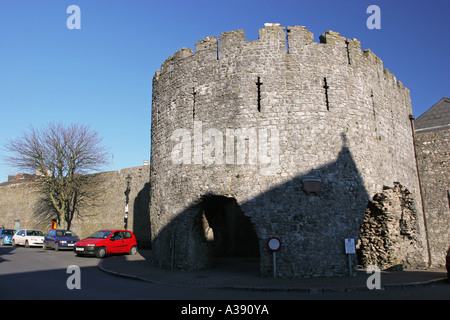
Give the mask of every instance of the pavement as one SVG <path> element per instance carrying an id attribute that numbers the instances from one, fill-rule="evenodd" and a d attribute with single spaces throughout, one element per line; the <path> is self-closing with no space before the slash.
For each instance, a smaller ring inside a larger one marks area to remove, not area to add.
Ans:
<path id="1" fill-rule="evenodd" d="M 354 276 L 334 277 L 286 278 L 262 277 L 258 276 L 258 261 L 250 258 L 230 258 L 218 260 L 215 267 L 188 272 L 163 269 L 156 267 L 150 264 L 152 251 L 140 249 L 137 255 L 128 255 L 110 256 L 102 260 L 98 266 L 102 271 L 118 276 L 159 284 L 167 285 L 244 290 L 276 291 L 313 293 L 328 292 L 344 292 L 356 290 L 369 290 L 366 283 L 372 274 L 364 270 L 358 270 Z M 447 274 L 445 268 L 436 269 L 393 271 L 381 271 L 380 276 L 381 289 L 401 289 L 414 286 L 425 286 L 447 281 Z"/>

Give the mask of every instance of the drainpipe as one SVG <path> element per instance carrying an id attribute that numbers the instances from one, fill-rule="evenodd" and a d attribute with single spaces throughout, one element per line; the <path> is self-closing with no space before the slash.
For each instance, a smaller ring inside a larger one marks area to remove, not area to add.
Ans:
<path id="1" fill-rule="evenodd" d="M 415 162 L 416 170 L 418 179 L 419 189 L 420 196 L 422 205 L 422 210 L 424 225 L 426 242 L 428 257 L 428 266 L 431 266 L 431 255 L 429 243 L 428 230 L 426 217 L 425 210 L 423 195 L 419 168 L 417 158 L 416 146 L 415 135 L 415 131 L 414 122 L 415 118 L 413 114 L 410 114 L 409 117 L 411 128 L 413 142 L 413 146 Z"/>

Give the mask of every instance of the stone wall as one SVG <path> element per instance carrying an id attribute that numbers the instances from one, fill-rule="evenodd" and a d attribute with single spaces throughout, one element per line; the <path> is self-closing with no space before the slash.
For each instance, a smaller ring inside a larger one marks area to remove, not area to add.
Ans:
<path id="1" fill-rule="evenodd" d="M 305 276 L 347 274 L 347 259 L 344 249 L 344 238 L 358 238 L 367 203 L 376 194 L 397 181 L 410 191 L 417 204 L 418 218 L 418 237 L 424 237 L 420 195 L 415 163 L 410 115 L 412 111 L 409 92 L 370 50 L 361 51 L 359 40 L 345 38 L 331 31 L 322 34 L 320 43 L 313 42 L 313 34 L 301 26 L 285 27 L 270 23 L 259 31 L 259 40 L 246 42 L 243 30 L 222 33 L 219 38 L 208 37 L 195 44 L 195 55 L 191 49 L 183 48 L 167 59 L 153 78 L 151 172 L 152 195 L 151 218 L 153 246 L 157 265 L 191 270 L 205 267 L 209 261 L 206 241 L 194 228 L 202 207 L 201 200 L 204 195 L 224 196 L 233 199 L 253 225 L 259 241 L 261 275 L 270 275 L 272 268 L 272 256 L 266 246 L 267 239 L 275 235 L 281 239 L 283 247 L 277 254 L 279 276 Z M 316 192 L 307 191 L 314 183 Z"/>
<path id="2" fill-rule="evenodd" d="M 361 262 L 364 267 L 371 265 L 376 265 L 384 269 L 400 266 L 402 268 L 423 268 L 428 266 L 427 262 L 428 258 L 427 254 L 428 250 L 417 251 L 417 247 L 427 249 L 427 243 L 420 235 L 420 228 L 418 223 L 420 211 L 417 210 L 415 202 L 411 194 L 408 190 L 398 183 L 394 183 L 394 187 L 385 187 L 383 191 L 375 195 L 368 205 L 361 229 L 359 253 Z"/>
<path id="3" fill-rule="evenodd" d="M 125 178 L 129 173 L 132 178 L 129 200 L 129 208 L 128 229 L 134 231 L 141 245 L 150 245 L 149 199 L 150 195 L 149 176 L 149 165 L 123 169 L 119 172 L 115 171 L 94 174 L 98 190 L 97 196 L 80 208 L 80 216 L 73 219 L 71 229 L 80 237 L 85 237 L 100 229 L 115 228 L 124 228 L 125 196 L 126 185 Z M 14 220 L 20 220 L 20 228 L 36 228 L 45 233 L 51 228 L 51 218 L 41 218 L 46 215 L 38 214 L 40 194 L 33 186 L 32 181 L 28 179 L 5 182 L 0 184 L 0 224 L 8 228 L 14 228 Z M 57 228 L 64 228 L 63 224 Z"/>
<path id="4" fill-rule="evenodd" d="M 437 131 L 426 131 L 416 132 L 415 138 L 417 155 L 423 198 L 424 208 L 426 219 L 426 226 L 429 244 L 431 264 L 435 266 L 441 266 L 445 265 L 445 257 L 446 251 L 450 245 L 450 179 L 449 175 L 450 169 L 450 129 Z"/>

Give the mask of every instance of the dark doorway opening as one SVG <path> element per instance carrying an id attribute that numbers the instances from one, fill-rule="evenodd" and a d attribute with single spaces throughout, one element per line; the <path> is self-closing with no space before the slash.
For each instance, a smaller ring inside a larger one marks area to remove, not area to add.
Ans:
<path id="1" fill-rule="evenodd" d="M 201 207 L 201 212 L 204 237 L 207 243 L 208 253 L 213 262 L 213 267 L 224 267 L 228 265 L 244 267 L 245 263 L 248 268 L 251 263 L 255 268 L 259 267 L 259 257 L 260 257 L 258 236 L 249 217 L 245 216 L 234 198 L 230 198 L 223 196 L 206 196 L 202 198 Z"/>

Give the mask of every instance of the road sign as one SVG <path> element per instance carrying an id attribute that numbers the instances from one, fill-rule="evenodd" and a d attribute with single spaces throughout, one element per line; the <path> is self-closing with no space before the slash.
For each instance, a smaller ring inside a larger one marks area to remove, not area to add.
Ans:
<path id="1" fill-rule="evenodd" d="M 348 238 L 346 239 L 345 240 L 345 251 L 348 257 L 349 271 L 349 276 L 351 276 L 353 275 L 352 264 L 352 257 L 351 255 L 356 253 L 355 244 L 355 242 L 353 238 Z"/>
<path id="2" fill-rule="evenodd" d="M 348 254 L 355 254 L 356 252 L 355 247 L 355 243 L 353 238 L 347 238 L 349 239 L 345 239 L 345 253 Z"/>
<path id="3" fill-rule="evenodd" d="M 278 251 L 281 247 L 281 242 L 279 238 L 275 237 L 271 237 L 267 242 L 267 244 L 269 251 L 274 252 Z"/>
<path id="4" fill-rule="evenodd" d="M 272 237 L 268 239 L 267 244 L 268 250 L 273 253 L 273 273 L 275 279 L 276 277 L 276 253 L 281 247 L 281 240 L 277 237 Z"/>

